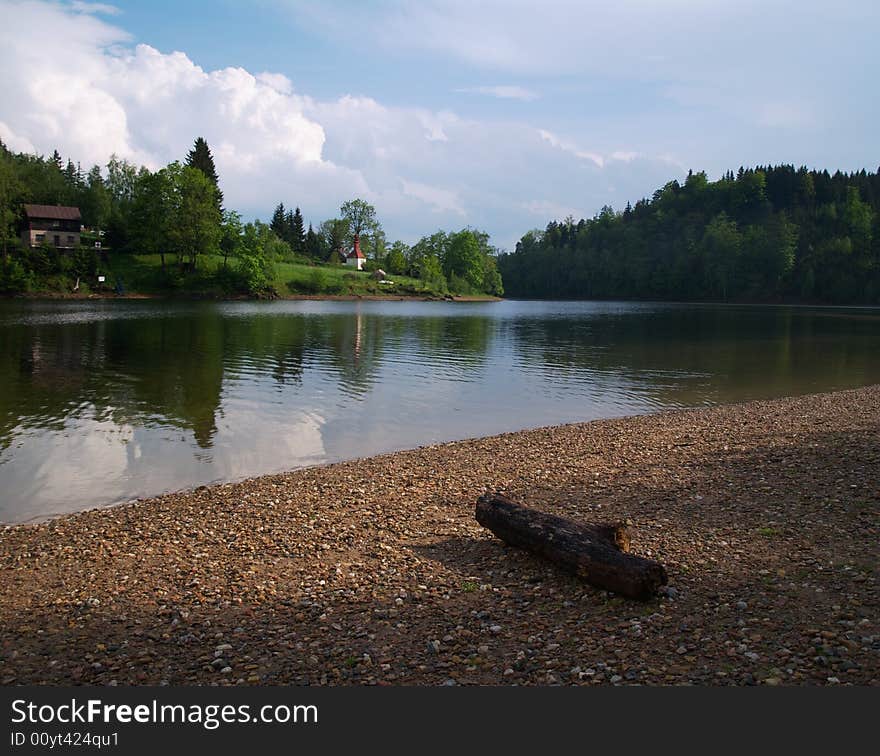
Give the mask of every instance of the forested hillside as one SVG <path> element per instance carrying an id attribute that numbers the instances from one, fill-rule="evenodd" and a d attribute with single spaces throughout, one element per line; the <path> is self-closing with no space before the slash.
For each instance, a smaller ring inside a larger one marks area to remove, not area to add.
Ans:
<path id="1" fill-rule="evenodd" d="M 456 232 L 437 231 L 413 244 L 388 240 L 373 205 L 357 198 L 342 202 L 338 216 L 307 227 L 300 207 L 290 210 L 279 202 L 268 225 L 256 219 L 246 223 L 238 212 L 224 206 L 219 176 L 207 141 L 198 136 L 184 163 L 176 161 L 154 172 L 113 155 L 104 169 L 95 164 L 87 173 L 69 158 L 66 163 L 57 151 L 50 157 L 9 151 L 0 141 L 0 295 L 38 294 L 87 295 L 95 283 L 110 282 L 101 291 L 114 290 L 118 293 L 269 297 L 292 295 L 500 296 L 504 291 L 496 265 L 496 252 L 486 232 L 468 227 Z M 32 248 L 19 237 L 25 225 L 24 203 L 75 206 L 81 213 L 81 245 L 75 249 L 58 249 L 47 242 Z M 364 256 L 362 271 L 344 263 L 356 237 Z"/>
<path id="2" fill-rule="evenodd" d="M 499 267 L 508 296 L 543 298 L 616 298 L 856 304 L 880 304 L 880 172 L 834 173 L 782 165 L 739 170 L 711 183 L 704 173 L 690 173 L 683 185 L 676 180 L 620 213 L 607 206 L 592 220 L 551 222 L 544 231 L 530 231 L 518 242 L 515 253 L 500 256 Z"/>

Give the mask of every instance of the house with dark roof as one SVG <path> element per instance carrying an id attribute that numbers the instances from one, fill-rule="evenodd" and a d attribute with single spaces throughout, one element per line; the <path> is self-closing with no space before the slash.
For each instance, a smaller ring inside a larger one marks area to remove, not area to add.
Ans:
<path id="1" fill-rule="evenodd" d="M 25 247 L 38 247 L 45 244 L 61 249 L 75 249 L 80 243 L 81 216 L 79 208 L 56 205 L 46 205 L 24 204 L 25 223 L 21 234 L 22 242 Z"/>
<path id="2" fill-rule="evenodd" d="M 356 234 L 354 238 L 354 246 L 350 253 L 346 254 L 345 264 L 352 266 L 361 271 L 366 261 L 366 257 L 362 252 L 360 247 L 359 236 Z"/>

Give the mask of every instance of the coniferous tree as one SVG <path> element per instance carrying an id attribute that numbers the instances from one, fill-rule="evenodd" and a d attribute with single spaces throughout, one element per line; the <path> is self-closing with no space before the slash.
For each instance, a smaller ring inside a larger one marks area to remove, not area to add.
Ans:
<path id="1" fill-rule="evenodd" d="M 8 241 L 12 237 L 16 215 L 16 207 L 19 198 L 22 194 L 22 185 L 17 175 L 11 154 L 0 141 L 0 253 L 3 263 L 7 262 L 8 250 Z"/>
<path id="2" fill-rule="evenodd" d="M 343 219 L 328 219 L 321 224 L 317 233 L 321 236 L 322 250 L 328 260 L 335 251 L 339 257 L 345 254 L 345 250 L 346 240 L 349 235 L 349 225 L 347 220 Z"/>
<path id="3" fill-rule="evenodd" d="M 109 217 L 111 206 L 109 193 L 102 177 L 100 167 L 95 165 L 89 172 L 87 179 L 87 186 L 83 194 L 81 208 L 84 224 L 97 230 L 103 229 Z"/>
<path id="4" fill-rule="evenodd" d="M 283 202 L 280 202 L 275 209 L 270 224 L 270 228 L 279 238 L 284 239 L 286 216 Z"/>
<path id="5" fill-rule="evenodd" d="M 880 304 L 880 173 L 807 170 L 790 165 L 762 166 L 725 172 L 720 180 L 711 183 L 703 172 L 690 172 L 683 186 L 675 180 L 618 214 L 606 207 L 593 218 L 573 224 L 550 222 L 544 231 L 532 231 L 523 236 L 513 253 L 500 256 L 498 263 L 507 292 L 518 297 L 617 298 Z"/>
<path id="6" fill-rule="evenodd" d="M 293 211 L 288 211 L 285 216 L 283 240 L 292 248 L 293 246 L 293 238 L 294 216 Z"/>
<path id="7" fill-rule="evenodd" d="M 219 188 L 219 179 L 210 149 L 205 139 L 201 136 L 196 138 L 192 150 L 187 154 L 186 165 L 199 169 L 209 180 L 214 186 L 216 193 L 216 205 L 218 212 L 222 213 L 223 194 Z"/>
<path id="8" fill-rule="evenodd" d="M 314 232 L 311 222 L 305 236 L 304 247 L 304 251 L 305 255 L 312 259 L 324 259 L 320 236 Z"/>
<path id="9" fill-rule="evenodd" d="M 65 178 L 70 188 L 76 188 L 77 184 L 77 171 L 76 167 L 71 159 L 68 159 L 64 172 Z"/>
<path id="10" fill-rule="evenodd" d="M 303 218 L 299 207 L 296 207 L 291 220 L 291 236 L 290 243 L 294 252 L 298 254 L 305 254 L 305 234 Z"/>

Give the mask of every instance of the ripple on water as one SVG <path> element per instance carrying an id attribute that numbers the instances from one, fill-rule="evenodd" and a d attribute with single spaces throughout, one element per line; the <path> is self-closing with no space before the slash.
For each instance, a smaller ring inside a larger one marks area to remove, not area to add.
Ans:
<path id="1" fill-rule="evenodd" d="M 0 302 L 0 520 L 17 521 L 195 485 L 442 441 L 594 418 L 851 387 L 880 381 L 880 336 L 876 312 L 798 308 L 737 308 L 640 303 L 514 302 L 453 304 L 440 302 L 279 302 L 261 303 L 101 302 Z"/>

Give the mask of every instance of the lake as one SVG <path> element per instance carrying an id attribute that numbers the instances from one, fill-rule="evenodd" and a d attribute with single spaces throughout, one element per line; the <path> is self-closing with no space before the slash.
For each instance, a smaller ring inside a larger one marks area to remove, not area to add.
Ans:
<path id="1" fill-rule="evenodd" d="M 502 301 L 481 303 L 300 301 L 223 303 L 100 300 L 68 302 L 0 301 L 0 522 L 22 522 L 198 485 L 441 442 L 533 427 L 662 410 L 855 387 L 880 382 L 880 311 L 875 309 L 809 308 L 627 303 Z"/>

